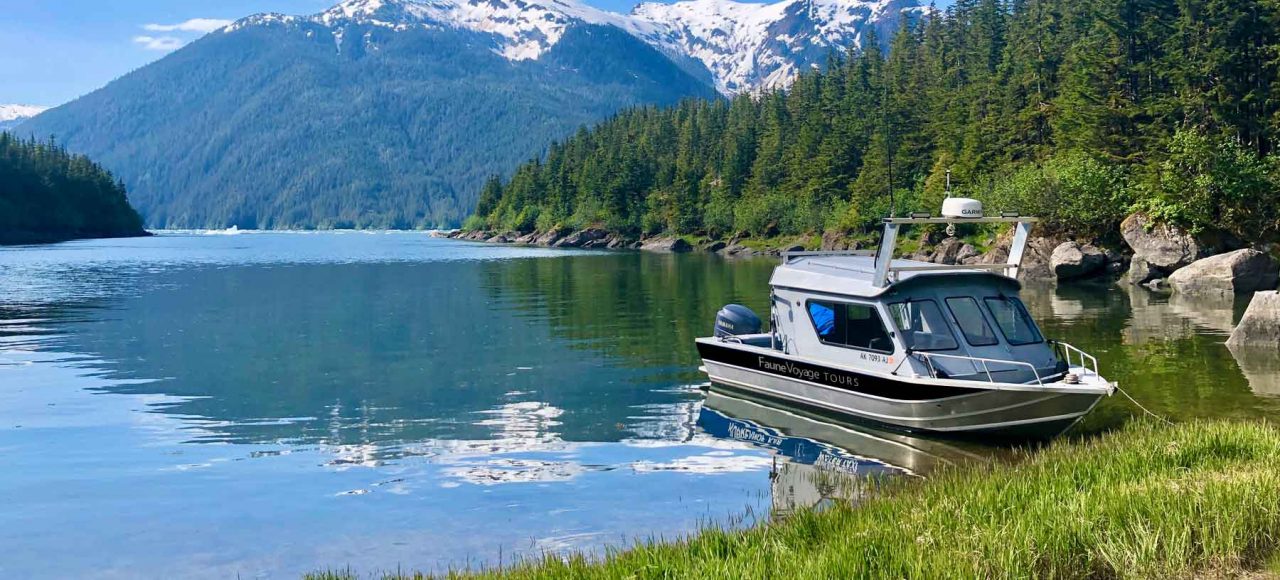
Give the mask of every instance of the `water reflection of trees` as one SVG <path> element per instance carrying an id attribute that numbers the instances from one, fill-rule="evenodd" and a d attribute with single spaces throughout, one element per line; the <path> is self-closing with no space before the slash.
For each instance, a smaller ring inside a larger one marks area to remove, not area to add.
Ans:
<path id="1" fill-rule="evenodd" d="M 41 319 L 55 320 L 56 329 L 29 337 L 40 346 L 93 357 L 94 370 L 112 380 L 111 392 L 168 395 L 168 402 L 151 410 L 184 417 L 196 441 L 320 443 L 357 449 L 363 463 L 387 454 L 435 454 L 422 442 L 496 442 L 513 450 L 529 450 L 527 442 L 608 441 L 658 434 L 688 437 L 693 419 L 670 409 L 697 398 L 697 392 L 678 388 L 697 378 L 693 338 L 706 332 L 716 309 L 726 301 L 762 302 L 768 270 L 682 257 L 620 253 L 595 256 L 475 262 L 332 264 L 178 269 L 139 275 L 134 282 L 147 291 L 111 297 L 84 316 L 82 305 L 45 306 Z M 539 412 L 511 412 L 533 406 L 562 411 L 538 421 Z M 0 329 L 16 335 L 16 323 Z"/>
<path id="2" fill-rule="evenodd" d="M 692 377 L 698 361 L 693 339 L 710 334 L 717 309 L 728 303 L 742 303 L 764 315 L 768 307 L 768 278 L 777 262 L 772 259 L 727 261 L 715 256 L 629 252 L 561 260 L 523 260 L 513 263 L 485 263 L 484 285 L 492 297 L 517 298 L 506 302 L 524 315 L 549 321 L 553 333 L 579 347 L 589 348 L 627 359 L 633 365 L 684 371 L 681 376 Z"/>

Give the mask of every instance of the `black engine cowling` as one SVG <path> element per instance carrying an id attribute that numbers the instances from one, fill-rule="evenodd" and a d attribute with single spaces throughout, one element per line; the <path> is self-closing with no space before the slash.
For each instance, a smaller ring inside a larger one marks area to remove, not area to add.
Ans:
<path id="1" fill-rule="evenodd" d="M 752 310 L 744 306 L 736 304 L 731 304 L 721 308 L 716 317 L 714 332 L 714 337 L 722 337 L 748 335 L 761 333 L 762 327 L 762 321 Z"/>

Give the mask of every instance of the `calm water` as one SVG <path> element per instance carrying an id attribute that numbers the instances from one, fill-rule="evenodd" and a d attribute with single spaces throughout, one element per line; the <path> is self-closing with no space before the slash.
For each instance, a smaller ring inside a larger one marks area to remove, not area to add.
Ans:
<path id="1" fill-rule="evenodd" d="M 772 261 L 726 261 L 712 256 L 539 250 L 460 243 L 414 233 L 244 234 L 234 236 L 189 234 L 0 249 L 0 543 L 0 576 L 292 577 L 324 566 L 373 571 L 487 566 L 546 551 L 600 550 L 646 538 L 680 536 L 708 524 L 736 526 L 851 492 L 834 490 L 823 474 L 925 474 L 936 465 L 992 456 L 992 450 L 901 437 L 819 422 L 782 410 L 713 394 L 705 406 L 692 340 L 708 331 L 715 310 L 730 301 L 764 310 Z M 1244 305 L 1227 301 L 1197 302 L 1098 285 L 1026 291 L 1024 297 L 1048 333 L 1094 352 L 1108 373 L 1154 411 L 1172 417 L 1280 417 L 1280 366 L 1274 353 L 1232 355 L 1222 344 Z M 1101 430 L 1125 421 L 1134 411 L 1118 398 L 1105 402 L 1082 428 Z"/>

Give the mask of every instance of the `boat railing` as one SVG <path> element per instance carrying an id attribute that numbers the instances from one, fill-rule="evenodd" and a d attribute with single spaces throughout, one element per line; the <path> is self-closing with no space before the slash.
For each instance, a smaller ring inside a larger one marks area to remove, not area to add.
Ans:
<path id="1" fill-rule="evenodd" d="M 1073 352 L 1079 361 L 1079 368 L 1083 369 L 1095 375 L 1099 375 L 1097 359 L 1093 356 L 1074 346 L 1065 342 L 1054 340 L 1049 340 L 1050 344 L 1054 345 L 1055 349 L 1060 349 L 1058 352 L 1066 363 L 1071 366 L 1073 362 Z"/>
<path id="2" fill-rule="evenodd" d="M 963 355 L 952 355 L 939 353 L 921 352 L 912 352 L 911 354 L 918 356 L 927 364 L 931 378 L 938 379 L 938 372 L 933 362 L 934 357 L 953 360 L 960 360 L 968 362 L 973 366 L 975 375 L 980 374 L 985 374 L 989 382 L 994 383 L 1001 382 L 994 380 L 991 369 L 990 364 L 1005 365 L 1010 365 L 1029 368 L 1034 376 L 1037 385 L 1044 386 L 1045 382 L 1039 371 L 1033 364 L 1022 361 L 983 358 Z"/>
<path id="3" fill-rule="evenodd" d="M 916 351 L 909 353 L 922 360 L 927 365 L 931 378 L 938 379 L 938 371 L 932 359 L 936 358 L 966 361 L 973 367 L 975 375 L 985 375 L 989 382 L 995 383 L 990 366 L 994 364 L 999 365 L 1009 365 L 1030 369 L 1037 385 L 1043 386 L 1046 379 L 1033 364 L 1023 361 L 984 358 L 971 356 Z M 1070 367 L 1078 361 L 1078 368 L 1099 377 L 1097 358 L 1092 355 L 1068 343 L 1053 340 L 1048 341 L 1059 355 Z M 894 375 L 907 360 L 905 357 L 894 371 Z M 1050 375 L 1049 379 L 1058 375 Z"/>

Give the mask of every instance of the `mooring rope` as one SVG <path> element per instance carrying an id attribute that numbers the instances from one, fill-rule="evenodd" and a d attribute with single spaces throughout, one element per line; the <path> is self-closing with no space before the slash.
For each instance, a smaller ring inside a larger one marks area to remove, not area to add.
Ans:
<path id="1" fill-rule="evenodd" d="M 1118 385 L 1114 388 L 1132 403 L 1145 413 L 1150 416 L 1162 422 L 1167 425 L 1173 426 L 1174 423 L 1163 417 L 1151 411 L 1144 406 L 1131 396 Z"/>

